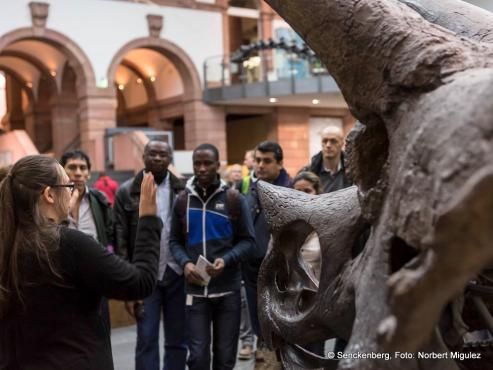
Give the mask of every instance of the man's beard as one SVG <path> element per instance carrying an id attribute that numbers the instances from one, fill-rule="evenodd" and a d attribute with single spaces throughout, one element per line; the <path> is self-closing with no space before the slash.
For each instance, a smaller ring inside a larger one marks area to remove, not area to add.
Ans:
<path id="1" fill-rule="evenodd" d="M 162 183 L 166 177 L 166 176 L 168 172 L 166 169 L 164 172 L 156 174 L 153 173 L 154 179 L 155 181 L 158 185 Z"/>

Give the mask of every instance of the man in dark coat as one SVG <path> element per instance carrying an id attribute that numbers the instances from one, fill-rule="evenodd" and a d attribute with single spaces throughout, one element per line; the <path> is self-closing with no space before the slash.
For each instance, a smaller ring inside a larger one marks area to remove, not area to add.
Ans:
<path id="1" fill-rule="evenodd" d="M 115 243 L 114 236 L 113 214 L 111 206 L 106 196 L 98 190 L 87 186 L 88 181 L 90 178 L 91 162 L 89 156 L 84 152 L 79 150 L 65 152 L 61 157 L 60 163 L 69 177 L 70 181 L 74 183 L 79 192 L 79 197 L 71 209 L 70 216 L 70 227 L 83 232 L 91 236 L 95 239 L 107 249 L 112 252 Z M 106 327 L 109 331 L 111 327 L 109 308 L 107 299 L 103 298 L 101 305 L 101 314 Z"/>
<path id="2" fill-rule="evenodd" d="M 242 264 L 243 280 L 244 280 L 248 306 L 253 330 L 259 339 L 259 348 L 256 353 L 256 360 L 260 362 L 264 361 L 264 357 L 272 357 L 268 351 L 263 350 L 260 326 L 257 311 L 257 282 L 260 266 L 266 254 L 271 235 L 259 198 L 257 190 L 257 185 L 258 181 L 265 181 L 279 186 L 292 187 L 292 180 L 286 171 L 283 167 L 283 151 L 281 147 L 278 143 L 270 141 L 264 141 L 256 147 L 254 155 L 257 181 L 251 182 L 246 196 L 247 200 L 254 224 L 256 243 L 256 247 L 254 255 L 252 259 Z"/>
<path id="3" fill-rule="evenodd" d="M 105 195 L 97 189 L 89 188 L 87 184 L 90 178 L 91 164 L 90 159 L 86 153 L 80 150 L 64 152 L 60 160 L 60 163 L 71 180 L 79 191 L 79 197 L 78 201 L 71 210 L 71 222 L 73 227 L 87 234 L 92 236 L 102 244 L 106 248 L 112 249 L 114 244 L 114 238 L 113 215 L 110 203 Z"/>
<path id="4" fill-rule="evenodd" d="M 163 222 L 163 227 L 161 235 L 158 280 L 157 286 L 153 293 L 142 302 L 126 302 L 127 310 L 137 319 L 137 342 L 135 358 L 136 370 L 160 370 L 159 347 L 159 327 L 162 310 L 163 316 L 165 339 L 164 370 L 184 370 L 187 351 L 185 335 L 185 299 L 183 269 L 178 265 L 173 257 L 169 248 L 169 241 L 172 207 L 176 196 L 184 187 L 180 180 L 167 170 L 172 160 L 172 149 L 167 143 L 160 141 L 150 141 L 145 147 L 143 157 L 145 168 L 134 177 L 123 184 L 117 192 L 114 206 L 117 240 L 117 253 L 132 262 L 138 223 L 138 207 L 140 199 L 140 189 L 145 171 L 153 174 L 157 187 L 157 194 L 156 199 L 159 216 Z"/>
<path id="5" fill-rule="evenodd" d="M 322 150 L 312 158 L 310 165 L 304 168 L 303 170 L 312 172 L 319 176 L 323 193 L 328 193 L 346 188 L 352 185 L 351 181 L 347 177 L 345 172 L 344 153 L 342 149 L 344 142 L 344 135 L 342 129 L 336 126 L 328 126 L 321 132 L 321 142 Z M 334 352 L 343 352 L 347 343 L 342 338 L 336 338 Z M 369 233 L 367 229 L 362 235 L 358 244 L 358 248 L 363 248 Z"/>
<path id="6" fill-rule="evenodd" d="M 321 141 L 322 149 L 319 153 L 312 157 L 311 163 L 306 167 L 303 170 L 312 172 L 319 176 L 323 193 L 327 193 L 346 188 L 352 185 L 345 173 L 344 154 L 342 150 L 344 142 L 344 136 L 341 128 L 334 126 L 328 126 L 321 132 Z"/>

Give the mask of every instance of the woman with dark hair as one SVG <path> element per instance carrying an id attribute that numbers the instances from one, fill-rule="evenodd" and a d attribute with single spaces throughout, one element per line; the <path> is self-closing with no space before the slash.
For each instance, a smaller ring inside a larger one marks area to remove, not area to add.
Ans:
<path id="1" fill-rule="evenodd" d="M 109 334 L 102 321 L 99 308 L 102 296 L 124 300 L 135 300 L 143 298 L 151 293 L 155 285 L 158 266 L 160 236 L 162 224 L 156 213 L 156 188 L 151 174 L 145 175 L 141 190 L 139 222 L 133 264 L 128 263 L 109 253 L 90 236 L 60 225 L 67 219 L 70 204 L 78 195 L 62 167 L 54 159 L 43 156 L 29 156 L 17 161 L 0 184 L 0 370 L 68 369 L 72 370 L 113 369 L 110 339 Z"/>
<path id="2" fill-rule="evenodd" d="M 308 268 L 308 271 L 313 282 L 318 288 L 319 285 L 320 276 L 321 270 L 321 253 L 320 242 L 316 232 L 314 231 L 308 235 L 300 250 L 301 255 Z M 319 195 L 321 191 L 320 178 L 314 173 L 307 171 L 302 171 L 293 179 L 293 189 L 304 192 L 310 195 Z M 313 353 L 324 356 L 324 342 L 317 342 L 304 346 L 304 348 Z"/>
<path id="3" fill-rule="evenodd" d="M 320 278 L 321 262 L 321 255 L 320 244 L 316 233 L 312 232 L 307 238 L 301 249 L 301 254 L 304 260 L 308 265 L 312 274 L 312 278 L 316 283 L 317 287 Z M 304 192 L 311 195 L 316 195 L 320 194 L 320 180 L 318 176 L 311 172 L 307 171 L 302 171 L 293 179 L 293 189 Z"/>
<path id="4" fill-rule="evenodd" d="M 0 167 L 0 182 L 6 177 L 11 167 L 12 166 L 7 166 L 3 167 Z"/>
<path id="5" fill-rule="evenodd" d="M 297 174 L 293 181 L 293 187 L 297 190 L 302 191 L 308 194 L 317 195 L 321 193 L 321 184 L 320 179 L 317 175 L 312 172 L 308 171 L 302 171 Z"/>

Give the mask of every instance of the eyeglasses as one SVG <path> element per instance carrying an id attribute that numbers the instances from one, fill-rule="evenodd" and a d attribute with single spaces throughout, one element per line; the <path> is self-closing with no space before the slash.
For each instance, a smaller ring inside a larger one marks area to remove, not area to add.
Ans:
<path id="1" fill-rule="evenodd" d="M 50 186 L 54 188 L 59 187 L 63 187 L 70 188 L 70 191 L 72 194 L 75 188 L 75 184 L 71 183 L 72 184 L 55 184 Z"/>

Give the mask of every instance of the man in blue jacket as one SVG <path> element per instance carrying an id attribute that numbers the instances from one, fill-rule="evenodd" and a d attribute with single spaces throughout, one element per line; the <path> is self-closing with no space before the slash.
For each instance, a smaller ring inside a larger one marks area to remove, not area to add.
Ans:
<path id="1" fill-rule="evenodd" d="M 179 195 L 175 203 L 172 217 L 170 237 L 170 248 L 178 264 L 183 268 L 186 280 L 186 291 L 187 295 L 186 316 L 188 327 L 190 355 L 188 361 L 189 370 L 210 370 L 210 364 L 211 324 L 212 336 L 213 370 L 233 369 L 235 365 L 239 334 L 241 307 L 240 291 L 241 287 L 241 277 L 240 262 L 247 260 L 252 253 L 255 246 L 254 231 L 246 200 L 238 191 L 228 188 L 218 175 L 219 165 L 219 154 L 217 148 L 210 144 L 201 144 L 193 151 L 193 162 L 194 176 L 187 184 L 186 190 Z M 210 262 L 206 272 L 212 277 L 207 285 L 196 265 L 200 255 Z"/>

